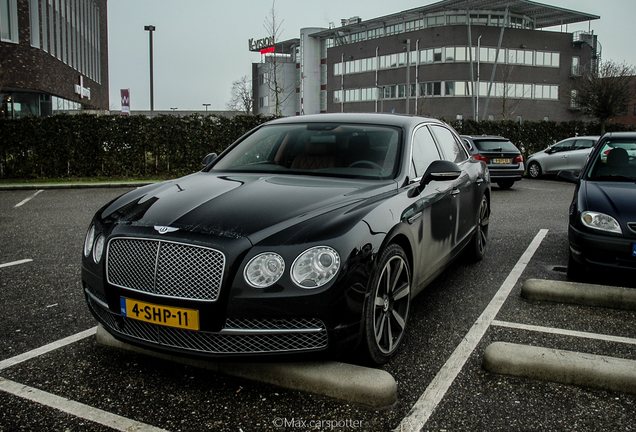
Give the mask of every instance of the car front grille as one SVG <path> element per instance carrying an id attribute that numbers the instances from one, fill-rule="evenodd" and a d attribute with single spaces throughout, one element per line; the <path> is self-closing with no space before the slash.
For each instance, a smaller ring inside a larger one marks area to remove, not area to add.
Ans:
<path id="1" fill-rule="evenodd" d="M 636 222 L 629 222 L 627 224 L 630 230 L 634 233 L 636 233 Z"/>
<path id="2" fill-rule="evenodd" d="M 310 351 L 327 348 L 328 336 L 324 323 L 317 319 L 228 319 L 225 328 L 220 332 L 193 331 L 152 324 L 112 314 L 89 296 L 89 305 L 107 326 L 113 331 L 133 338 L 167 347 L 177 348 L 196 352 L 223 355 L 260 354 Z"/>
<path id="3" fill-rule="evenodd" d="M 114 238 L 109 241 L 107 253 L 107 279 L 110 284 L 120 287 L 154 294 L 179 298 L 215 301 L 218 297 L 225 265 L 225 256 L 220 252 L 213 249 L 180 243 L 150 239 L 126 238 Z"/>

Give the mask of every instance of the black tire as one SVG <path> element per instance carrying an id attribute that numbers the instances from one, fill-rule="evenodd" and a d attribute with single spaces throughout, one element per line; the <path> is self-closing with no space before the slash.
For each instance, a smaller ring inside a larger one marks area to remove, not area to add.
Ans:
<path id="1" fill-rule="evenodd" d="M 497 182 L 498 186 L 502 189 L 509 189 L 513 186 L 514 182 L 514 180 L 502 180 Z"/>
<path id="2" fill-rule="evenodd" d="M 401 247 L 395 243 L 387 247 L 379 258 L 377 267 L 371 278 L 369 293 L 365 301 L 364 316 L 364 333 L 363 338 L 365 349 L 364 356 L 373 363 L 379 365 L 387 363 L 395 353 L 403 339 L 409 314 L 411 294 L 411 272 L 407 256 Z"/>
<path id="3" fill-rule="evenodd" d="M 535 179 L 536 179 L 540 178 L 542 174 L 542 170 L 540 165 L 536 162 L 531 162 L 528 167 L 527 172 L 529 177 Z"/>
<path id="4" fill-rule="evenodd" d="M 568 258 L 567 273 L 567 278 L 572 281 L 582 281 L 585 279 L 586 271 L 587 271 L 586 266 L 582 264 L 577 261 L 572 257 L 571 251 Z"/>
<path id="5" fill-rule="evenodd" d="M 488 232 L 490 211 L 489 202 L 485 194 L 482 198 L 477 214 L 476 228 L 468 250 L 471 259 L 475 261 L 479 261 L 483 259 L 486 249 L 488 237 Z"/>

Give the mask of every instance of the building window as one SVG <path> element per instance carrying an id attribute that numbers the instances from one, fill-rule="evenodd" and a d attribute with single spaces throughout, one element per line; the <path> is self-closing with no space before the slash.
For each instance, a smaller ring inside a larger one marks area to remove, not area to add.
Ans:
<path id="1" fill-rule="evenodd" d="M 383 28 L 378 28 L 376 29 L 368 30 L 367 34 L 367 38 L 369 39 L 373 39 L 383 37 L 384 35 Z"/>
<path id="2" fill-rule="evenodd" d="M 39 15 L 39 0 L 29 0 L 29 7 L 30 29 L 30 42 L 32 47 L 36 48 L 40 48 L 40 39 L 39 24 L 40 20 Z"/>
<path id="3" fill-rule="evenodd" d="M 439 15 L 441 16 L 437 16 L 427 17 L 427 25 L 428 27 L 441 26 L 445 25 L 445 16 L 443 15 Z"/>
<path id="4" fill-rule="evenodd" d="M 19 43 L 17 8 L 17 0 L 0 0 L 0 40 L 3 42 Z"/>

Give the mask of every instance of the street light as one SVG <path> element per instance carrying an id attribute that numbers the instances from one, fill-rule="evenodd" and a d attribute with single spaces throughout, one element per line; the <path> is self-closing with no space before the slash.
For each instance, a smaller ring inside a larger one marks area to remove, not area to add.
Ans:
<path id="1" fill-rule="evenodd" d="M 399 41 L 400 43 L 407 44 L 406 73 L 406 81 L 407 79 L 406 86 L 406 113 L 408 116 L 410 109 L 410 47 L 411 47 L 410 43 L 410 39 L 404 39 Z"/>
<path id="2" fill-rule="evenodd" d="M 148 25 L 143 28 L 149 32 L 149 39 L 150 61 L 150 110 L 152 114 L 154 111 L 154 95 L 153 72 L 153 33 L 156 28 L 154 25 Z"/>
<path id="3" fill-rule="evenodd" d="M 208 107 L 212 104 L 208 103 L 204 103 L 201 105 L 205 106 L 206 114 L 208 111 Z"/>

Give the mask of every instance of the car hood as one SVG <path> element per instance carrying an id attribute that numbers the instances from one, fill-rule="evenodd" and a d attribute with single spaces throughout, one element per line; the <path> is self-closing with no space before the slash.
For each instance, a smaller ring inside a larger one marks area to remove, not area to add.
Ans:
<path id="1" fill-rule="evenodd" d="M 636 221 L 636 185 L 632 182 L 596 182 L 586 181 L 586 205 L 587 209 L 601 212 L 614 216 L 621 222 L 631 222 Z"/>
<path id="2" fill-rule="evenodd" d="M 105 207 L 99 215 L 104 223 L 127 224 L 147 227 L 168 226 L 182 230 L 238 239 L 248 236 L 253 244 L 274 233 L 317 216 L 361 201 L 380 194 L 397 190 L 394 181 L 362 181 L 314 177 L 248 174 L 224 175 L 201 172 L 186 177 L 140 188 L 122 196 Z"/>

